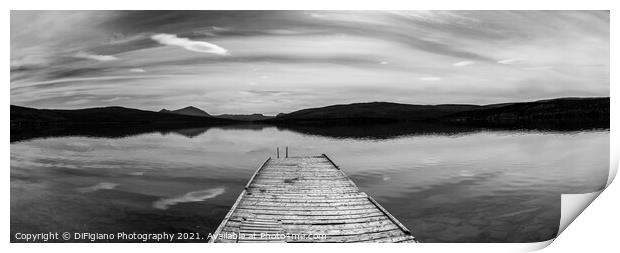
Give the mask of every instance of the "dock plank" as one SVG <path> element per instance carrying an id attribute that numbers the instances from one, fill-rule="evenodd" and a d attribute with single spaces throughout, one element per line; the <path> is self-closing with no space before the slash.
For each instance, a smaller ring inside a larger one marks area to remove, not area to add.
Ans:
<path id="1" fill-rule="evenodd" d="M 417 242 L 411 232 L 368 195 L 360 191 L 353 181 L 327 156 L 293 157 L 277 159 L 267 159 L 254 174 L 214 234 L 222 233 L 235 234 L 237 239 L 216 236 L 209 242 Z"/>

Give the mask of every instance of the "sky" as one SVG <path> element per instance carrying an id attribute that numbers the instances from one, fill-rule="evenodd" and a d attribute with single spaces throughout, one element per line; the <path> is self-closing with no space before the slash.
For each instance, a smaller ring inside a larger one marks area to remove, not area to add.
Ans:
<path id="1" fill-rule="evenodd" d="M 486 104 L 566 97 L 610 96 L 610 27 L 608 11 L 11 11 L 10 104 L 39 108 L 71 109 L 107 106 L 122 106 L 147 110 L 176 109 L 192 105 L 213 114 L 232 113 L 260 113 L 272 115 L 306 108 L 348 103 L 382 101 L 415 104 L 442 104 L 451 103 Z"/>

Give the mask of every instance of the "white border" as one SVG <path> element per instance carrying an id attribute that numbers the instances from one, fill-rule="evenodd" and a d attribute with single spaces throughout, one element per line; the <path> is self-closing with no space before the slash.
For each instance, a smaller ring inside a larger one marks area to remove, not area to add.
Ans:
<path id="1" fill-rule="evenodd" d="M 35 0 L 21 0 L 8 3 L 8 9 L 17 10 L 21 9 L 64 10 L 82 10 L 101 9 L 105 10 L 130 9 L 136 10 L 151 9 L 182 10 L 188 9 L 207 10 L 211 9 L 250 10 L 258 9 L 271 10 L 296 10 L 300 9 L 311 10 L 395 10 L 399 9 L 406 10 L 606 10 L 613 9 L 613 0 L 590 0 L 586 1 L 568 0 L 528 0 L 510 1 L 476 0 L 461 1 L 455 0 L 414 1 L 400 0 L 383 0 L 379 1 L 367 0 L 312 0 L 302 1 L 268 0 L 255 1 L 249 0 L 203 1 L 182 0 L 168 1 L 163 0 L 137 1 L 113 0 L 90 2 L 75 0 L 59 0 L 55 1 Z"/>
<path id="2" fill-rule="evenodd" d="M 450 10 L 473 9 L 541 9 L 564 10 L 568 9 L 587 10 L 612 10 L 611 27 L 617 27 L 616 7 L 612 1 L 597 0 L 579 1 L 556 1 L 524 0 L 511 2 L 482 0 L 454 1 L 441 0 L 425 1 L 398 1 L 392 0 L 370 1 L 352 1 L 318 0 L 301 2 L 297 1 L 262 0 L 190 1 L 185 0 L 163 1 L 143 1 L 109 0 L 94 2 L 90 1 L 64 0 L 45 1 L 41 0 L 4 1 L 7 6 L 2 17 L 2 34 L 5 34 L 3 71 L 4 80 L 10 80 L 9 74 L 10 42 L 10 24 L 9 9 L 202 9 L 325 9 L 356 10 L 379 9 L 415 9 L 426 10 L 431 9 Z M 339 249 L 348 251 L 383 250 L 417 250 L 439 252 L 485 252 L 528 251 L 542 248 L 551 242 L 532 244 L 420 244 L 414 245 L 360 244 L 350 245 L 336 244 L 307 245 L 303 246 L 293 245 L 233 245 L 173 244 L 150 244 L 146 245 L 126 244 L 39 244 L 8 244 L 10 223 L 9 205 L 5 205 L 3 209 L 2 232 L 0 236 L 4 241 L 5 252 L 22 251 L 31 252 L 50 251 L 48 250 L 103 252 L 122 249 L 136 249 L 152 251 L 171 251 L 186 250 L 228 252 L 266 250 L 281 252 L 294 250 L 298 252 L 307 252 L 325 249 Z M 567 252 L 617 248 L 615 232 L 619 219 L 613 216 L 618 214 L 618 205 L 619 187 L 611 185 L 577 220 L 564 231 L 546 251 L 553 252 Z M 1 124 L 4 143 L 2 157 L 5 165 L 3 174 L 5 185 L 2 193 L 3 203 L 10 203 L 10 194 L 9 190 L 10 180 L 9 172 L 10 164 L 9 123 Z M 611 152 L 610 175 L 615 175 L 618 165 L 618 135 L 611 131 Z M 618 116 L 613 114 L 619 112 L 618 105 L 613 98 L 618 96 L 618 90 L 611 84 L 612 110 L 611 130 L 618 128 Z M 611 70 L 617 69 L 618 51 L 611 47 Z M 611 29 L 611 45 L 618 45 L 618 34 Z M 5 105 L 0 111 L 4 120 L 9 118 L 9 107 Z M 10 101 L 9 87 L 2 90 L 2 98 L 6 101 Z M 614 83 L 616 73 L 611 72 L 611 83 Z"/>

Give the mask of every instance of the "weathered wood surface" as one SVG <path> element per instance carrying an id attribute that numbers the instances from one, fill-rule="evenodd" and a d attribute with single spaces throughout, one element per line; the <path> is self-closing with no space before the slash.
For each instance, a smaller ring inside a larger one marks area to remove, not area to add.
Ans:
<path id="1" fill-rule="evenodd" d="M 399 222 L 373 199 L 363 193 L 326 155 L 311 157 L 293 157 L 278 159 L 268 159 L 254 174 L 216 231 L 216 236 L 209 242 L 417 242 L 411 232 Z"/>

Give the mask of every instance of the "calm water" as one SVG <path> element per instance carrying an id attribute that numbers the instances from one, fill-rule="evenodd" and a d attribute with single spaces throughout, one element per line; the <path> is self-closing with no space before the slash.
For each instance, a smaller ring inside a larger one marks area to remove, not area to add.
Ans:
<path id="1" fill-rule="evenodd" d="M 525 131 L 474 131 L 443 133 L 420 133 L 401 136 L 381 135 L 374 139 L 372 133 L 345 135 L 340 133 L 365 132 L 359 129 L 323 130 L 318 134 L 267 127 L 241 129 L 229 128 L 194 129 L 165 133 L 156 132 L 118 138 L 64 137 L 25 140 L 11 143 L 11 235 L 17 232 L 199 232 L 208 233 L 214 231 L 256 168 L 269 156 L 275 156 L 275 147 L 289 146 L 291 155 L 317 155 L 326 152 L 357 184 L 361 190 L 371 195 L 411 230 L 422 242 L 523 242 L 547 240 L 556 234 L 560 216 L 560 193 L 583 193 L 597 190 L 604 186 L 608 175 L 609 131 L 555 132 Z"/>

